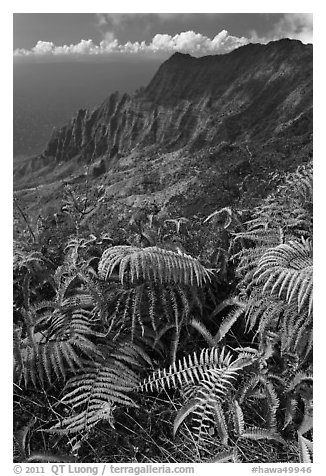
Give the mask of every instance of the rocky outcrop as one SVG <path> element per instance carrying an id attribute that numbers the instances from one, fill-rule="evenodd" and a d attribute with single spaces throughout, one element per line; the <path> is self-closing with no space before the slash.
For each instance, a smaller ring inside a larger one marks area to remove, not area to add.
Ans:
<path id="1" fill-rule="evenodd" d="M 267 138 L 284 135 L 295 136 L 312 132 L 312 47 L 295 40 L 279 40 L 266 45 L 250 44 L 228 54 L 195 58 L 189 55 L 177 53 L 163 63 L 150 83 L 140 95 L 132 97 L 116 93 L 112 95 L 99 107 L 91 111 L 82 110 L 64 127 L 55 131 L 42 156 L 60 162 L 76 157 L 89 161 L 104 157 L 109 160 L 118 154 L 125 154 L 133 149 L 153 145 L 163 150 L 177 150 L 184 147 L 194 150 L 217 145 L 224 141 L 228 143 L 239 143 L 254 140 L 263 141 Z"/>

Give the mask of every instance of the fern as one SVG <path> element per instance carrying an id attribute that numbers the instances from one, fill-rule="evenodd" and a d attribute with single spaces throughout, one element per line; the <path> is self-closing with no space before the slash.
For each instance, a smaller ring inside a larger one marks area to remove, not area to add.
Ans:
<path id="1" fill-rule="evenodd" d="M 202 286 L 210 277 L 210 272 L 205 268 L 195 259 L 188 255 L 167 250 L 156 247 L 140 248 L 129 246 L 116 246 L 106 250 L 103 254 L 100 260 L 98 270 L 99 276 L 103 279 L 107 279 L 113 273 L 117 266 L 119 267 L 119 278 L 122 284 L 126 278 L 125 274 L 127 271 L 129 280 L 133 283 L 142 278 L 142 279 L 159 283 L 190 285 Z"/>
<path id="2" fill-rule="evenodd" d="M 215 224 L 225 229 L 227 229 L 230 225 L 232 221 L 234 215 L 229 207 L 225 207 L 223 208 L 215 211 L 207 217 L 204 221 L 204 223 L 205 223 L 212 220 L 213 219 Z"/>
<path id="3" fill-rule="evenodd" d="M 53 263 L 40 252 L 38 251 L 28 251 L 23 248 L 16 242 L 14 242 L 14 251 L 13 266 L 14 272 L 19 270 L 24 269 L 31 273 L 38 273 L 42 268 L 47 267 L 52 267 Z"/>
<path id="4" fill-rule="evenodd" d="M 221 463 L 234 462 L 232 463 L 239 462 L 236 459 L 234 450 L 230 450 L 228 451 L 224 451 L 218 454 L 214 457 L 212 458 L 208 461 L 206 462 L 213 463 Z"/>
<path id="5" fill-rule="evenodd" d="M 310 240 L 303 240 L 302 243 L 290 242 L 286 244 L 282 244 L 264 254 L 259 263 L 258 268 L 254 275 L 258 282 L 264 282 L 263 292 L 269 291 L 272 294 L 277 292 L 279 296 L 285 296 L 286 302 L 290 304 L 293 298 L 296 300 L 299 313 L 304 306 L 308 306 L 308 314 L 312 313 L 312 249 Z"/>
<path id="6" fill-rule="evenodd" d="M 232 404 L 233 408 L 232 417 L 233 415 L 233 420 L 235 431 L 238 436 L 242 435 L 244 431 L 244 417 L 243 412 L 239 403 L 236 399 Z"/>
<path id="7" fill-rule="evenodd" d="M 299 433 L 298 432 L 298 437 L 299 457 L 299 462 L 302 463 L 312 463 L 313 444 L 308 439 L 304 437 Z"/>
<path id="8" fill-rule="evenodd" d="M 266 424 L 269 431 L 275 432 L 277 428 L 277 421 L 276 417 L 280 404 L 276 390 L 271 378 L 267 375 L 260 374 L 261 370 L 255 374 L 251 375 L 249 379 L 244 381 L 238 392 L 239 396 L 239 403 L 242 404 L 252 405 L 252 401 L 259 397 L 262 412 L 260 412 L 262 418 Z M 263 406 L 263 401 L 266 404 Z"/>
<path id="9" fill-rule="evenodd" d="M 172 336 L 170 340 L 170 353 L 172 362 L 175 360 L 181 334 L 183 327 L 187 325 L 193 312 L 198 312 L 197 301 L 194 301 L 194 296 L 201 293 L 196 289 L 190 289 L 181 286 L 163 285 L 148 283 L 141 283 L 127 288 L 120 286 L 112 289 L 112 293 L 109 295 L 110 301 L 107 305 L 107 310 L 105 316 L 105 320 L 110 329 L 119 324 L 129 328 L 131 332 L 131 339 L 133 340 L 137 334 L 143 338 L 153 333 L 156 344 L 163 339 L 166 332 L 169 331 Z"/>
<path id="10" fill-rule="evenodd" d="M 82 366 L 81 355 L 86 355 L 90 358 L 98 353 L 97 349 L 94 343 L 86 336 L 90 334 L 89 328 L 79 317 L 71 320 L 68 328 L 65 323 L 65 330 L 59 325 L 60 332 L 56 332 L 55 336 L 48 339 L 40 332 L 30 332 L 28 336 L 18 341 L 18 337 L 14 337 L 14 372 L 15 378 L 19 383 L 23 378 L 26 387 L 31 380 L 35 387 L 39 379 L 43 385 L 45 377 L 51 383 L 54 378 L 61 379 L 66 379 L 67 371 L 74 372 Z M 15 335 L 18 336 L 18 330 Z"/>
<path id="11" fill-rule="evenodd" d="M 246 309 L 246 305 L 240 301 L 236 299 L 229 299 L 222 302 L 214 311 L 211 315 L 210 318 L 214 317 L 227 307 L 231 307 L 232 309 L 223 320 L 220 325 L 215 335 L 213 336 L 206 327 L 203 322 L 196 318 L 191 319 L 190 323 L 205 339 L 208 344 L 213 347 L 218 345 L 236 322 L 240 316 L 244 315 Z"/>
<path id="12" fill-rule="evenodd" d="M 221 404 L 217 399 L 213 404 L 212 408 L 214 417 L 215 428 L 216 427 L 220 440 L 223 445 L 227 445 L 229 437 L 229 435 L 228 428 L 224 411 Z"/>
<path id="13" fill-rule="evenodd" d="M 21 313 L 24 320 L 21 330 L 16 329 L 16 334 L 21 336 L 19 341 L 15 338 L 14 352 L 15 356 L 14 365 L 15 378 L 20 382 L 24 380 L 25 387 L 31 381 L 36 387 L 40 381 L 44 386 L 46 380 L 52 383 L 56 378 L 65 380 L 68 375 L 75 372 L 83 365 L 82 361 L 87 355 L 90 360 L 99 353 L 93 339 L 99 335 L 96 329 L 96 314 L 93 313 L 95 305 L 94 293 L 90 294 L 85 286 L 82 274 L 78 273 L 74 267 L 69 267 L 68 262 L 56 270 L 53 281 L 56 294 L 52 301 L 41 301 L 32 306 L 29 302 L 25 303 L 26 309 L 21 309 Z"/>
<path id="14" fill-rule="evenodd" d="M 137 407 L 136 391 L 167 391 L 179 389 L 182 405 L 175 417 L 173 430 L 174 436 L 188 422 L 200 450 L 206 449 L 210 436 L 217 435 L 217 447 L 223 450 L 212 461 L 219 462 L 238 461 L 235 448 L 241 448 L 244 440 L 272 440 L 284 444 L 279 428 L 298 431 L 298 442 L 301 461 L 311 461 L 309 440 L 304 437 L 312 428 L 312 378 L 311 369 L 312 339 L 312 171 L 309 165 L 285 176 L 279 188 L 251 212 L 250 220 L 242 226 L 236 213 L 227 207 L 213 213 L 203 222 L 217 224 L 216 250 L 211 255 L 211 265 L 215 266 L 215 283 L 212 271 L 183 251 L 192 230 L 187 225 L 187 236 L 177 236 L 177 245 L 164 250 L 154 244 L 169 239 L 153 221 L 153 214 L 141 234 L 142 242 L 151 245 L 145 248 L 133 246 L 112 246 L 104 251 L 96 246 L 107 246 L 107 237 L 99 240 L 94 236 L 73 238 L 67 243 L 65 262 L 55 270 L 55 265 L 40 253 L 18 248 L 14 259 L 15 285 L 22 297 L 16 309 L 14 332 L 14 356 L 15 382 L 47 391 L 48 386 L 65 385 L 62 398 L 56 407 L 56 417 L 63 407 L 66 416 L 49 431 L 79 438 L 86 437 L 102 420 L 114 430 L 116 407 Z M 217 306 L 223 269 L 230 286 L 229 274 L 233 265 L 238 265 L 236 271 L 238 298 L 227 299 Z M 148 348 L 155 358 L 165 359 L 169 350 L 171 366 L 156 371 L 143 381 L 144 368 L 152 365 L 147 353 Z M 210 347 L 178 359 L 181 350 L 191 348 L 193 333 L 190 325 L 205 339 Z M 248 341 L 231 331 L 241 318 L 245 321 Z M 166 220 L 175 226 L 177 235 L 186 235 L 181 228 L 188 220 Z M 79 213 L 88 214 L 87 204 L 83 202 Z M 50 284 L 44 297 L 42 287 L 46 280 Z M 209 329 L 204 323 L 207 316 Z"/>
<path id="15" fill-rule="evenodd" d="M 226 305 L 230 306 L 233 308 L 227 315 L 223 320 L 215 337 L 215 341 L 216 343 L 220 342 L 239 318 L 239 317 L 243 315 L 246 308 L 246 305 L 237 300 L 230 300 L 226 302 Z"/>
<path id="16" fill-rule="evenodd" d="M 270 440 L 274 440 L 284 445 L 286 445 L 286 441 L 277 433 L 261 428 L 256 427 L 254 428 L 250 428 L 241 434 L 241 438 L 256 440 L 266 439 Z"/>
<path id="17" fill-rule="evenodd" d="M 312 244 L 311 240 L 312 226 L 311 202 L 312 198 L 312 170 L 310 164 L 287 176 L 286 181 L 276 192 L 264 200 L 263 204 L 255 209 L 253 219 L 246 224 L 248 230 L 236 235 L 235 239 L 245 240 L 247 247 L 233 258 L 239 260 L 238 273 L 240 280 L 238 287 L 243 301 L 247 301 L 247 308 L 245 313 L 246 327 L 249 331 L 255 331 L 255 336 L 260 343 L 264 343 L 266 335 L 271 331 L 278 335 L 281 355 L 292 353 L 300 355 L 300 365 L 305 366 L 311 356 L 312 348 L 312 310 L 313 300 L 312 285 Z"/>
<path id="18" fill-rule="evenodd" d="M 242 352 L 234 361 L 230 353 L 225 353 L 225 349 L 210 348 L 202 350 L 199 357 L 194 353 L 175 363 L 167 369 L 157 371 L 140 385 L 140 390 L 158 390 L 179 387 L 188 389 L 186 393 L 189 400 L 179 411 L 174 422 L 174 434 L 188 415 L 192 414 L 194 434 L 199 442 L 210 425 L 215 425 L 222 441 L 226 442 L 228 438 L 227 426 L 222 405 L 236 378 L 239 371 L 253 362 L 251 355 Z"/>
<path id="19" fill-rule="evenodd" d="M 298 407 L 300 402 L 303 403 L 303 417 L 298 431 L 300 434 L 304 434 L 312 429 L 313 422 L 312 413 L 313 409 L 312 402 L 312 390 L 313 378 L 311 372 L 295 372 L 293 376 L 288 381 L 285 386 L 284 390 L 286 398 L 286 408 L 283 428 L 285 428 L 292 423 L 297 413 Z"/>
<path id="20" fill-rule="evenodd" d="M 99 421 L 106 420 L 114 428 L 114 419 L 113 412 L 116 405 L 121 405 L 129 407 L 137 407 L 136 403 L 129 394 L 139 386 L 139 378 L 134 368 L 141 366 L 144 358 L 148 361 L 148 357 L 139 346 L 127 342 L 123 339 L 118 339 L 117 344 L 101 346 L 101 350 L 103 357 L 100 361 L 86 362 L 84 367 L 78 371 L 76 375 L 69 380 L 64 390 L 65 395 L 60 402 L 71 409 L 72 414 L 53 427 L 51 431 L 65 434 L 72 433 L 88 433 Z"/>
<path id="21" fill-rule="evenodd" d="M 187 416 L 194 412 L 199 406 L 200 408 L 200 400 L 196 398 L 192 398 L 186 404 L 182 406 L 175 418 L 173 426 L 173 435 L 175 436 L 176 433 L 179 427 L 183 422 L 185 420 Z"/>
<path id="22" fill-rule="evenodd" d="M 166 369 L 162 370 L 160 369 L 155 372 L 142 383 L 139 389 L 141 390 L 150 391 L 176 387 L 191 384 L 195 385 L 207 376 L 208 372 L 216 370 L 226 367 L 235 372 L 244 367 L 251 364 L 253 360 L 251 356 L 245 353 L 239 355 L 237 359 L 232 362 L 232 357 L 230 353 L 225 353 L 224 347 L 221 352 L 218 348 L 213 348 L 209 349 L 202 349 L 199 356 L 195 353 L 186 357 L 171 365 Z"/>
<path id="23" fill-rule="evenodd" d="M 252 272 L 254 271 L 263 255 L 270 249 L 291 241 L 298 241 L 302 235 L 308 239 L 312 234 L 312 163 L 300 168 L 293 174 L 288 174 L 284 178 L 284 183 L 278 187 L 277 191 L 265 199 L 262 204 L 255 209 L 251 220 L 246 223 L 246 231 L 242 231 L 235 235 L 235 240 L 241 240 L 242 243 L 246 243 L 245 247 L 233 257 L 240 260 L 238 271 L 243 277 L 242 285 L 246 286 L 250 285 L 253 280 Z"/>
<path id="24" fill-rule="evenodd" d="M 106 279 L 113 291 L 106 318 L 110 328 L 119 322 L 130 327 L 132 341 L 137 333 L 143 337 L 149 334 L 151 327 L 154 332 L 156 344 L 169 328 L 171 329 L 170 350 L 170 356 L 171 362 L 175 362 L 183 327 L 188 323 L 191 313 L 196 306 L 200 308 L 203 292 L 200 288 L 210 277 L 210 272 L 196 260 L 187 255 L 173 252 L 155 247 L 141 249 L 128 246 L 120 246 L 110 248 L 104 252 L 99 263 L 98 274 L 101 279 Z M 115 283 L 118 277 L 121 286 L 112 287 L 111 282 Z"/>
<path id="25" fill-rule="evenodd" d="M 223 442 L 227 436 L 227 432 L 222 430 L 226 429 L 224 413 L 219 403 L 226 399 L 228 392 L 232 386 L 232 380 L 234 380 L 236 376 L 236 372 L 232 369 L 225 368 L 218 371 L 215 369 L 211 371 L 207 371 L 205 378 L 201 380 L 199 385 L 195 389 L 195 394 L 199 402 L 198 406 L 193 410 L 193 432 L 199 443 L 211 426 L 215 425 L 222 436 Z"/>

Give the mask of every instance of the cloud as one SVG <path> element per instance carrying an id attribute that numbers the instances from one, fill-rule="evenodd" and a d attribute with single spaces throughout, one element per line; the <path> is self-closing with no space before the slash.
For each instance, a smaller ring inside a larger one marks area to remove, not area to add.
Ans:
<path id="1" fill-rule="evenodd" d="M 168 34 L 156 34 L 152 39 L 150 43 L 143 42 L 128 42 L 124 44 L 120 44 L 110 31 L 104 40 L 97 45 L 91 39 L 81 40 L 78 44 L 72 45 L 55 46 L 52 42 L 40 41 L 30 50 L 22 49 L 17 49 L 13 52 L 15 57 L 54 57 L 71 55 L 74 56 L 84 56 L 124 54 L 140 54 L 165 55 L 178 51 L 192 54 L 199 56 L 210 54 L 226 53 L 238 47 L 248 43 L 249 39 L 242 37 L 231 36 L 226 30 L 222 30 L 212 39 L 202 34 L 191 31 L 186 31 L 172 36 Z"/>
<path id="2" fill-rule="evenodd" d="M 191 30 L 172 35 L 159 33 L 154 36 L 149 43 L 136 41 L 132 42 L 120 43 L 113 32 L 114 28 L 118 27 L 121 23 L 130 19 L 128 14 L 96 14 L 98 25 L 102 27 L 103 39 L 98 45 L 92 39 L 82 40 L 77 44 L 58 46 L 51 42 L 39 41 L 31 50 L 19 49 L 14 50 L 14 58 L 42 58 L 47 59 L 52 58 L 85 58 L 90 57 L 115 58 L 130 55 L 136 56 L 165 58 L 177 51 L 198 56 L 227 53 L 251 42 L 265 43 L 285 37 L 300 40 L 304 43 L 312 43 L 312 14 L 306 13 L 292 13 L 283 15 L 281 19 L 263 37 L 252 31 L 245 37 L 239 37 L 230 35 L 227 30 L 220 31 L 215 37 L 211 38 Z M 164 19 L 167 14 L 160 14 Z"/>
<path id="3" fill-rule="evenodd" d="M 149 48 L 155 51 L 159 50 L 169 52 L 178 51 L 202 55 L 218 53 L 226 53 L 240 46 L 246 45 L 249 41 L 246 37 L 238 37 L 232 36 L 225 30 L 220 31 L 213 39 L 211 39 L 199 33 L 192 31 L 183 32 L 172 37 L 171 35 L 163 34 L 156 34 L 150 43 Z"/>
<path id="4" fill-rule="evenodd" d="M 293 13 L 289 14 L 285 14 L 283 18 L 277 23 L 274 29 L 275 34 L 279 37 L 287 37 L 292 39 L 296 39 L 300 40 L 304 43 L 312 43 L 313 37 L 313 17 L 312 13 Z"/>
<path id="5" fill-rule="evenodd" d="M 95 15 L 97 22 L 97 24 L 100 29 L 104 29 L 106 27 L 117 29 L 126 25 L 127 24 L 134 24 L 133 27 L 138 27 L 133 23 L 137 22 L 142 29 L 146 25 L 150 27 L 151 23 L 157 24 L 158 23 L 162 23 L 174 21 L 186 21 L 190 18 L 195 16 L 195 13 L 96 13 Z M 202 14 L 196 14 L 197 18 Z"/>
<path id="6" fill-rule="evenodd" d="M 287 13 L 274 25 L 272 29 L 263 36 L 258 36 L 255 31 L 250 32 L 250 34 L 252 41 L 264 43 L 282 38 L 296 39 L 301 41 L 306 44 L 313 42 L 313 17 L 312 13 Z"/>

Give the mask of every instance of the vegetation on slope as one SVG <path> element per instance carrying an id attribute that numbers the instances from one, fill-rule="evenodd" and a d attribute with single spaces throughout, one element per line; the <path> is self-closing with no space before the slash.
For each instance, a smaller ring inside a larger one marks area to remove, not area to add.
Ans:
<path id="1" fill-rule="evenodd" d="M 40 217 L 35 227 L 18 201 L 16 211 L 16 225 L 20 237 L 15 244 L 14 265 L 14 369 L 15 461 L 146 462 L 295 462 L 311 460 L 312 436 L 312 167 L 309 162 L 292 173 L 280 174 L 273 179 L 278 186 L 268 197 L 245 211 L 225 206 L 205 217 L 171 215 L 160 218 L 155 207 L 146 207 L 134 214 L 123 229 L 117 216 L 110 220 L 111 229 L 104 232 L 100 222 L 93 222 L 92 234 L 84 221 L 98 198 L 67 188 L 61 216 Z"/>

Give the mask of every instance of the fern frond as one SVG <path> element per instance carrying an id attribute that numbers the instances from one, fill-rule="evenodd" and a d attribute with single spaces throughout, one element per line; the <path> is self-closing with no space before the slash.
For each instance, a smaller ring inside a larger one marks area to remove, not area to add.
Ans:
<path id="1" fill-rule="evenodd" d="M 116 345 L 112 344 L 100 348 L 103 358 L 99 361 L 86 361 L 84 365 L 67 383 L 65 390 L 65 395 L 62 399 L 62 403 L 68 405 L 74 413 L 55 426 L 50 431 L 67 433 L 88 432 L 101 420 L 106 419 L 112 426 L 114 422 L 112 412 L 116 404 L 132 407 L 138 407 L 130 395 L 139 385 L 138 375 L 133 369 L 134 365 L 142 366 L 141 358 L 148 360 L 147 355 L 137 346 L 126 341 L 122 341 Z"/>
<path id="2" fill-rule="evenodd" d="M 267 403 L 268 415 L 268 422 L 267 420 L 268 428 L 272 431 L 276 431 L 277 423 L 276 417 L 276 413 L 280 405 L 280 403 L 275 389 L 274 386 L 271 381 L 267 381 L 264 386 Z"/>
<path id="3" fill-rule="evenodd" d="M 96 363 L 80 370 L 76 376 L 69 380 L 66 389 L 67 393 L 61 400 L 75 409 L 87 403 L 88 411 L 92 413 L 92 404 L 97 408 L 97 404 L 105 402 L 119 403 L 130 406 L 135 406 L 134 401 L 125 393 L 132 390 L 137 386 L 138 380 L 134 372 L 129 369 L 126 365 L 122 363 L 111 366 Z"/>
<path id="4" fill-rule="evenodd" d="M 195 259 L 188 255 L 167 250 L 156 247 L 140 248 L 129 246 L 116 246 L 106 250 L 101 257 L 98 268 L 99 276 L 103 279 L 107 279 L 118 266 L 119 271 L 119 278 L 122 284 L 126 278 L 126 272 L 131 282 L 136 282 L 140 279 L 160 283 L 202 286 L 206 281 L 210 279 L 210 272 Z"/>
<path id="5" fill-rule="evenodd" d="M 298 433 L 298 437 L 299 455 L 299 462 L 302 463 L 312 463 L 312 455 L 313 449 L 312 442 L 311 442 L 306 438 L 301 435 L 303 434 Z"/>
<path id="6" fill-rule="evenodd" d="M 226 229 L 228 228 L 232 221 L 233 214 L 231 209 L 229 207 L 225 207 L 223 208 L 215 211 L 206 218 L 203 223 L 205 223 L 213 219 L 214 219 L 214 222 L 223 228 Z"/>
<path id="7" fill-rule="evenodd" d="M 210 426 L 216 426 L 216 422 L 217 412 L 216 403 L 226 398 L 227 393 L 232 387 L 232 382 L 235 378 L 235 372 L 227 368 L 225 368 L 218 371 L 207 370 L 204 377 L 196 388 L 196 397 L 199 403 L 193 412 L 193 433 L 198 442 L 202 441 L 203 436 L 208 430 Z M 223 426 L 218 429 L 222 430 Z"/>
<path id="8" fill-rule="evenodd" d="M 254 440 L 258 440 L 265 439 L 274 440 L 284 445 L 286 445 L 286 441 L 277 433 L 269 430 L 257 427 L 253 427 L 253 428 L 248 429 L 241 434 L 241 438 L 251 439 Z"/>
<path id="9" fill-rule="evenodd" d="M 243 403 L 245 400 L 245 398 L 249 396 L 251 392 L 255 389 L 259 382 L 259 377 L 257 374 L 253 374 L 247 381 L 244 381 L 238 392 L 239 394 L 239 403 Z"/>
<path id="10" fill-rule="evenodd" d="M 38 381 L 44 382 L 44 378 L 51 382 L 55 378 L 64 380 L 69 372 L 74 372 L 82 366 L 82 357 L 87 355 L 90 359 L 98 355 L 97 347 L 90 338 L 99 334 L 92 330 L 88 311 L 70 312 L 62 308 L 56 303 L 44 302 L 39 306 L 34 306 L 28 311 L 23 312 L 27 334 L 25 338 L 18 340 L 14 338 L 15 374 L 18 380 L 24 379 L 25 385 L 31 380 L 36 387 Z M 47 310 L 39 318 L 36 314 L 39 310 L 43 310 Z M 52 312 L 47 311 L 52 308 Z"/>
<path id="11" fill-rule="evenodd" d="M 211 315 L 210 317 L 214 316 L 227 307 L 231 306 L 234 307 L 223 320 L 215 336 L 212 335 L 201 321 L 195 318 L 190 321 L 190 323 L 205 339 L 209 345 L 213 347 L 217 345 L 225 336 L 241 315 L 245 312 L 246 306 L 245 304 L 238 300 L 232 299 L 228 299 L 220 304 Z"/>
<path id="12" fill-rule="evenodd" d="M 215 426 L 216 428 L 222 444 L 227 445 L 229 437 L 227 424 L 226 421 L 224 412 L 222 406 L 218 400 L 216 400 L 212 406 Z"/>
<path id="13" fill-rule="evenodd" d="M 217 333 L 214 338 L 215 345 L 217 345 L 224 337 L 231 328 L 237 321 L 241 315 L 243 315 L 246 309 L 246 305 L 242 303 L 238 302 L 234 305 L 234 309 L 228 313 L 228 314 L 223 320 L 221 324 Z"/>
<path id="14" fill-rule="evenodd" d="M 223 409 L 221 404 L 232 387 L 239 371 L 252 363 L 252 356 L 246 353 L 242 353 L 235 359 L 223 349 L 212 348 L 202 350 L 198 358 L 195 353 L 175 363 L 167 369 L 157 371 L 141 385 L 139 389 L 156 390 L 180 386 L 185 389 L 185 393 L 190 399 L 188 403 L 182 407 L 177 416 L 175 423 L 175 432 L 189 414 L 192 413 L 193 433 L 199 443 L 210 426 L 215 426 L 224 445 L 228 439 L 228 431 Z"/>
<path id="15" fill-rule="evenodd" d="M 233 409 L 232 416 L 236 434 L 240 436 L 243 434 L 244 430 L 244 419 L 243 412 L 239 403 L 236 399 L 232 404 Z"/>
<path id="16" fill-rule="evenodd" d="M 150 391 L 157 390 L 190 384 L 195 384 L 204 379 L 207 375 L 211 377 L 211 372 L 218 372 L 228 367 L 234 373 L 246 366 L 251 364 L 253 360 L 249 357 L 243 359 L 241 355 L 233 361 L 230 353 L 225 353 L 223 348 L 221 352 L 218 348 L 211 348 L 209 349 L 204 349 L 200 352 L 199 357 L 195 353 L 186 357 L 171 365 L 168 369 L 158 370 L 141 384 L 140 390 Z"/>
<path id="17" fill-rule="evenodd" d="M 41 252 L 35 251 L 30 252 L 23 250 L 16 246 L 14 249 L 14 256 L 13 263 L 14 271 L 19 269 L 26 268 L 30 272 L 36 272 L 43 266 L 52 266 L 53 263 L 44 256 Z"/>
<path id="18" fill-rule="evenodd" d="M 45 376 L 51 384 L 55 376 L 58 379 L 65 379 L 68 370 L 74 373 L 82 366 L 81 355 L 95 356 L 98 352 L 95 345 L 91 341 L 81 334 L 73 335 L 63 340 L 51 340 L 47 342 L 43 341 L 42 337 L 39 333 L 34 336 L 38 339 L 31 343 L 29 339 L 24 339 L 20 345 L 19 350 L 15 352 L 16 356 L 16 370 L 15 368 L 16 377 L 19 381 L 23 376 L 26 387 L 30 380 L 36 387 L 38 380 L 44 383 Z M 17 353 L 19 356 L 17 360 Z"/>
<path id="19" fill-rule="evenodd" d="M 194 318 L 193 317 L 189 323 L 195 329 L 204 337 L 207 343 L 208 344 L 212 347 L 216 346 L 215 345 L 215 339 L 203 323 L 203 322 L 198 319 Z"/>
<path id="20" fill-rule="evenodd" d="M 173 428 L 173 435 L 175 436 L 176 433 L 179 427 L 183 422 L 187 416 L 193 412 L 200 404 L 199 400 L 196 398 L 192 398 L 194 399 L 189 400 L 186 404 L 182 406 L 177 415 L 174 421 Z"/>
<path id="21" fill-rule="evenodd" d="M 271 295 L 277 291 L 279 296 L 283 295 L 289 304 L 293 298 L 297 301 L 299 313 L 303 306 L 307 305 L 310 315 L 312 308 L 312 246 L 310 240 L 302 240 L 302 243 L 292 242 L 280 245 L 264 254 L 259 263 L 258 268 L 254 275 L 258 282 L 264 282 L 263 292 L 269 291 Z"/>
<path id="22" fill-rule="evenodd" d="M 48 432 L 60 434 L 64 434 L 81 433 L 86 431 L 89 432 L 93 428 L 101 421 L 105 420 L 108 421 L 111 427 L 114 428 L 114 422 L 113 411 L 115 407 L 109 402 L 103 402 L 96 405 L 92 405 L 91 411 L 84 410 L 76 415 L 71 416 L 66 418 L 61 422 L 50 429 Z"/>
<path id="23" fill-rule="evenodd" d="M 208 461 L 210 463 L 219 463 L 236 462 L 235 459 L 234 450 L 230 450 L 228 451 L 224 451 L 220 453 Z"/>
<path id="24" fill-rule="evenodd" d="M 297 390 L 300 384 L 304 382 L 312 384 L 313 380 L 313 376 L 311 373 L 307 372 L 297 372 L 294 376 L 290 381 L 285 389 L 285 392 L 291 392 Z"/>
<path id="25" fill-rule="evenodd" d="M 298 399 L 293 397 L 287 399 L 285 409 L 284 424 L 282 429 L 284 430 L 289 424 L 291 424 L 295 416 L 298 405 Z"/>
<path id="26" fill-rule="evenodd" d="M 313 429 L 313 404 L 312 400 L 310 401 L 306 401 L 305 399 L 304 410 L 304 414 L 303 419 L 298 430 L 298 433 L 303 435 L 304 434 Z"/>

